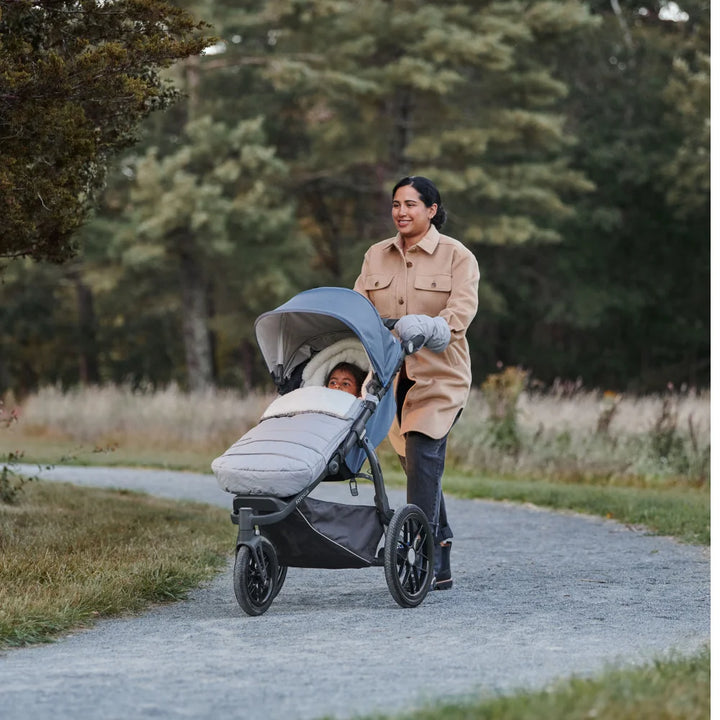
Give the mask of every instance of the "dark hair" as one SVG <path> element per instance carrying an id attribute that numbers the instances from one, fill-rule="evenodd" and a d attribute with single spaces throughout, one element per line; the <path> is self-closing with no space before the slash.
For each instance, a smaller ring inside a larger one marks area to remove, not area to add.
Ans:
<path id="1" fill-rule="evenodd" d="M 359 392 L 362 387 L 364 381 L 367 373 L 361 369 L 358 365 L 348 362 L 340 362 L 333 367 L 326 378 L 325 385 L 327 385 L 331 375 L 337 370 L 344 370 L 350 372 L 356 380 Z"/>
<path id="2" fill-rule="evenodd" d="M 431 224 L 435 225 L 438 230 L 442 228 L 447 218 L 447 213 L 443 206 L 439 191 L 432 181 L 425 177 L 421 176 L 410 176 L 404 178 L 397 183 L 393 189 L 392 196 L 394 198 L 396 192 L 400 187 L 409 186 L 415 188 L 424 204 L 429 207 L 437 203 L 437 212 L 431 220 Z"/>

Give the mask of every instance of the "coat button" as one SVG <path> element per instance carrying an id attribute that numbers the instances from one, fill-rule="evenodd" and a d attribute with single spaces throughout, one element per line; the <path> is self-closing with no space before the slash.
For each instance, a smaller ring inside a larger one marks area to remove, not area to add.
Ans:
<path id="1" fill-rule="evenodd" d="M 374 286 L 377 287 L 379 286 L 379 281 L 375 281 Z"/>
<path id="2" fill-rule="evenodd" d="M 431 285 L 431 287 L 435 288 L 436 286 L 436 282 L 432 282 Z"/>
<path id="3" fill-rule="evenodd" d="M 413 264 L 412 261 L 408 261 L 406 264 L 407 267 L 410 268 L 414 265 Z"/>
<path id="4" fill-rule="evenodd" d="M 404 304 L 404 299 L 400 298 L 399 300 L 399 304 L 402 305 Z"/>

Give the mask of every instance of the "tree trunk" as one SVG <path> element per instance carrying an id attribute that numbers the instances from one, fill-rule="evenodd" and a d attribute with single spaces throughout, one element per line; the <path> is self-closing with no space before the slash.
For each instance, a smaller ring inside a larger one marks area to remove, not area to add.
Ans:
<path id="1" fill-rule="evenodd" d="M 308 195 L 309 204 L 312 208 L 313 214 L 322 233 L 322 245 L 315 248 L 322 263 L 322 267 L 329 272 L 335 284 L 340 284 L 341 273 L 340 247 L 342 235 L 340 230 L 326 201 L 327 188 L 322 182 L 318 182 L 316 186 Z"/>
<path id="2" fill-rule="evenodd" d="M 180 266 L 182 310 L 182 324 L 189 391 L 201 391 L 213 386 L 213 370 L 211 342 L 208 326 L 208 305 L 207 290 L 201 268 L 187 248 L 181 248 L 179 254 Z"/>
<path id="3" fill-rule="evenodd" d="M 244 390 L 248 391 L 255 389 L 257 385 L 257 381 L 254 364 L 257 350 L 250 340 L 246 339 L 241 342 L 239 349 L 239 357 L 240 365 L 243 370 L 243 375 L 245 382 Z"/>
<path id="4" fill-rule="evenodd" d="M 413 105 L 412 97 L 410 89 L 398 90 L 396 95 L 392 99 L 390 105 L 390 119 L 392 123 L 392 129 L 390 133 L 389 162 L 393 172 L 397 174 L 399 179 L 410 171 L 410 164 L 406 155 L 406 151 L 411 139 L 412 131 Z"/>
<path id="5" fill-rule="evenodd" d="M 84 385 L 100 383 L 97 336 L 97 322 L 94 305 L 94 298 L 91 288 L 83 282 L 81 266 L 75 265 L 68 269 L 68 275 L 75 288 L 77 307 L 77 357 L 79 382 Z"/>

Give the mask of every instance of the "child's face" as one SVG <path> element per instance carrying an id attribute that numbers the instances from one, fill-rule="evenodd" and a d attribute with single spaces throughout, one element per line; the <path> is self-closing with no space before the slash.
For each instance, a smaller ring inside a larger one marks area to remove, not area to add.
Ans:
<path id="1" fill-rule="evenodd" d="M 357 381 L 350 371 L 342 369 L 336 369 L 331 374 L 327 383 L 327 387 L 330 388 L 344 391 L 357 396 L 359 390 Z"/>

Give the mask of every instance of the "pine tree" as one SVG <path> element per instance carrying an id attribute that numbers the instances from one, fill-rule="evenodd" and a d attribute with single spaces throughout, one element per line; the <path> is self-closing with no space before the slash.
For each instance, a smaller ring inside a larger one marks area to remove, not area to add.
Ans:
<path id="1" fill-rule="evenodd" d="M 85 218 L 104 181 L 105 170 L 110 156 L 133 143 L 138 122 L 153 110 L 167 106 L 177 94 L 157 73 L 178 59 L 200 52 L 210 42 L 201 25 L 171 4 L 160 0 L 117 0 L 111 3 L 89 0 L 80 3 L 55 0 L 18 0 L 3 4 L 0 14 L 0 135 L 2 139 L 2 161 L 0 171 L 0 258 L 22 257 L 62 261 L 75 254 L 78 245 L 72 235 Z"/>
<path id="2" fill-rule="evenodd" d="M 668 19 L 666 3 L 617 2 L 615 12 L 605 1 L 592 4 L 602 23 L 584 35 L 584 41 L 568 48 L 563 73 L 570 91 L 564 106 L 578 139 L 573 162 L 595 185 L 596 190 L 576 200 L 576 214 L 560 227 L 565 241 L 553 248 L 519 248 L 508 253 L 481 252 L 481 261 L 498 280 L 504 304 L 492 318 L 484 317 L 476 324 L 478 365 L 490 366 L 496 359 L 531 367 L 539 380 L 582 376 L 587 384 L 624 389 L 661 391 L 668 383 L 707 383 L 709 375 L 710 210 L 709 181 L 709 3 L 682 2 L 683 19 Z"/>
<path id="3" fill-rule="evenodd" d="M 311 227 L 319 259 L 333 280 L 351 282 L 366 245 L 389 234 L 389 188 L 402 174 L 426 174 L 436 181 L 449 205 L 451 222 L 448 228 L 469 243 L 508 244 L 533 241 L 558 241 L 557 224 L 572 212 L 564 198 L 589 189 L 592 185 L 567 165 L 572 137 L 566 132 L 559 106 L 567 87 L 553 75 L 559 54 L 553 50 L 593 21 L 581 3 L 542 2 L 528 9 L 520 3 L 434 2 L 352 2 L 279 0 L 267 3 L 252 21 L 274 39 L 262 72 L 279 95 L 288 97 L 278 116 L 292 119 L 269 136 L 287 152 L 304 221 Z"/>
<path id="4" fill-rule="evenodd" d="M 267 303 L 284 299 L 291 294 L 292 279 L 287 267 L 302 256 L 302 243 L 298 243 L 292 229 L 293 209 L 280 190 L 287 168 L 266 145 L 261 119 L 244 120 L 233 126 L 204 115 L 186 126 L 186 135 L 173 152 L 162 154 L 154 147 L 132 164 L 134 178 L 126 220 L 132 233 L 124 235 L 123 263 L 146 263 L 161 270 L 169 287 L 176 288 L 180 301 L 188 386 L 195 391 L 213 385 L 217 371 L 211 329 L 223 331 L 220 352 L 231 337 L 238 343 L 250 336 L 254 318 Z M 228 293 L 234 306 L 232 313 L 224 310 Z"/>

